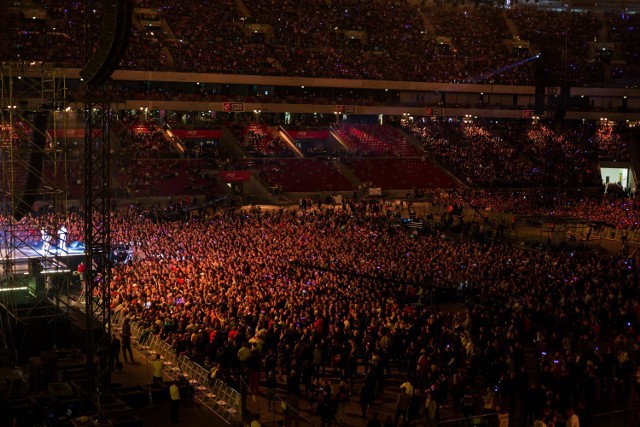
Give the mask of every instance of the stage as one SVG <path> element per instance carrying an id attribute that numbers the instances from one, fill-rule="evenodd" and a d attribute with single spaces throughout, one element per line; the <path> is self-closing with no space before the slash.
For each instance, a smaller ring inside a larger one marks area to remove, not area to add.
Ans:
<path id="1" fill-rule="evenodd" d="M 44 251 L 42 243 L 34 245 L 25 245 L 25 244 L 10 248 L 4 247 L 0 249 L 0 258 L 3 262 L 0 265 L 0 281 L 6 278 L 7 260 L 14 275 L 27 274 L 32 271 L 37 262 L 40 264 L 41 274 L 46 274 L 68 272 L 76 271 L 79 264 L 83 260 L 85 247 L 80 242 L 75 242 L 66 249 L 62 249 L 52 245 L 48 251 Z"/>
<path id="2" fill-rule="evenodd" d="M 73 245 L 64 251 L 52 245 L 49 251 L 44 251 L 41 244 L 32 246 L 24 245 L 11 248 L 0 248 L 0 320 L 7 325 L 11 325 L 12 334 L 18 350 L 17 358 L 23 361 L 43 350 L 73 346 L 77 348 L 83 348 L 86 338 L 85 297 L 78 265 L 85 259 L 84 246 L 80 244 Z M 96 334 L 104 333 L 99 326 L 93 326 Z"/>
<path id="3" fill-rule="evenodd" d="M 84 259 L 84 245 L 76 241 L 65 250 L 50 244 L 48 250 L 44 250 L 42 241 L 35 245 L 22 244 L 12 247 L 8 247 L 5 240 L 5 246 L 0 251 L 0 303 L 10 312 L 18 317 L 21 308 L 26 308 L 38 305 L 52 305 L 68 309 L 72 302 L 80 300 L 81 287 L 78 266 Z"/>

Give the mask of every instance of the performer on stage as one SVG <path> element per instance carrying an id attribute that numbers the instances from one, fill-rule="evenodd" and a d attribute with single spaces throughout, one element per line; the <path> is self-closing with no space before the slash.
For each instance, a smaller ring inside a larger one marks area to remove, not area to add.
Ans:
<path id="1" fill-rule="evenodd" d="M 48 230 L 47 229 L 45 225 L 41 230 L 41 236 L 43 244 L 42 245 L 42 249 L 44 253 L 45 256 L 48 255 L 50 249 L 51 243 L 51 237 Z"/>
<path id="2" fill-rule="evenodd" d="M 58 249 L 63 253 L 67 251 L 67 245 L 68 231 L 64 223 L 62 223 L 58 231 Z"/>

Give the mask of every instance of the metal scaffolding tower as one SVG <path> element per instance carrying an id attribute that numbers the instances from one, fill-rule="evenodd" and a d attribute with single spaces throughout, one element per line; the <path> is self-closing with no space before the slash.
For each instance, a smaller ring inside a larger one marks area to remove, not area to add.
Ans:
<path id="1" fill-rule="evenodd" d="M 55 238 L 58 226 L 67 219 L 67 191 L 65 131 L 66 87 L 64 70 L 42 62 L 2 62 L 0 67 L 0 251 L 2 258 L 0 269 L 0 303 L 4 309 L 5 320 L 3 324 L 6 329 L 16 322 L 22 323 L 50 321 L 65 315 L 57 305 L 60 300 L 58 292 L 64 288 L 54 289 L 42 285 L 46 278 L 37 276 L 44 270 L 55 273 L 62 264 L 63 254 L 55 250 L 48 250 L 44 240 L 51 242 Z M 22 346 L 10 331 L 5 330 L 14 360 L 19 359 Z M 46 214 L 39 217 L 32 217 L 34 205 L 40 206 L 40 212 Z"/>
<path id="2" fill-rule="evenodd" d="M 110 384 L 111 333 L 110 299 L 110 270 L 109 266 L 110 240 L 110 140 L 109 136 L 110 98 L 110 83 L 102 85 L 86 85 L 85 90 L 85 120 L 84 179 L 85 191 L 84 196 L 85 270 L 87 285 L 86 299 L 87 347 L 87 369 L 89 377 L 97 382 L 92 392 L 98 388 Z"/>

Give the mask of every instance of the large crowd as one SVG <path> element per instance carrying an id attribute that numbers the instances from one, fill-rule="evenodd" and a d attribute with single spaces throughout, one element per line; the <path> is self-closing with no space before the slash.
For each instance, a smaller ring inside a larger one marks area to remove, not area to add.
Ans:
<path id="1" fill-rule="evenodd" d="M 253 122 L 251 123 L 236 123 L 232 124 L 231 128 L 234 134 L 243 147 L 250 153 L 255 156 L 278 157 L 290 157 L 294 154 L 286 145 L 284 141 L 269 127 L 259 122 Z"/>
<path id="2" fill-rule="evenodd" d="M 562 419 L 568 407 L 587 417 L 599 408 L 637 396 L 633 388 L 640 377 L 638 282 L 640 254 L 603 254 L 587 251 L 558 252 L 532 251 L 503 244 L 451 239 L 445 233 L 415 234 L 389 224 L 389 209 L 383 202 L 347 201 L 340 207 L 307 204 L 299 210 L 204 211 L 187 221 L 161 222 L 149 211 L 135 205 L 112 213 L 113 241 L 131 246 L 134 256 L 111 269 L 111 310 L 144 324 L 148 332 L 170 343 L 177 352 L 207 367 L 213 377 L 236 385 L 239 376 L 245 376 L 253 392 L 278 383 L 292 400 L 307 399 L 324 419 L 340 418 L 345 402 L 357 398 L 366 417 L 383 392 L 390 373 L 407 380 L 401 393 L 408 393 L 407 407 L 398 413 L 404 422 L 424 417 L 425 401 L 436 400 L 435 412 L 450 404 L 459 415 L 471 414 L 468 397 L 482 393 L 485 412 L 505 411 L 522 414 L 525 421 Z M 277 2 L 262 0 L 241 7 L 242 1 L 190 2 L 148 0 L 160 25 L 153 31 L 135 26 L 122 68 L 316 77 L 528 84 L 536 79 L 534 65 L 507 67 L 518 60 L 502 43 L 514 31 L 537 47 L 550 41 L 540 28 L 557 28 L 552 36 L 564 42 L 565 68 L 551 71 L 572 84 L 592 84 L 608 78 L 632 83 L 637 61 L 636 17 L 606 16 L 607 38 L 620 42 L 625 62 L 620 73 L 605 77 L 600 63 L 589 60 L 588 42 L 601 35 L 601 19 L 593 15 L 520 8 L 505 14 L 499 9 L 413 7 L 408 1 L 335 1 Z M 544 124 L 491 126 L 483 123 L 421 122 L 408 127 L 425 149 L 471 186 L 599 185 L 596 159 L 629 160 L 627 141 L 611 127 L 556 127 Z M 441 204 L 472 205 L 489 211 L 571 218 L 639 231 L 640 205 L 635 197 L 613 184 L 597 197 L 546 190 L 506 193 L 473 191 L 429 194 L 430 199 Z M 160 195 L 157 182 L 179 181 L 178 195 L 214 186 L 203 162 L 149 159 L 173 152 L 161 128 L 122 128 L 122 151 L 113 158 L 120 177 L 113 186 L 125 196 Z M 52 19 L 21 22 L 22 33 L 10 33 L 0 45 L 24 60 L 47 51 L 47 59 L 78 66 L 82 62 L 70 45 L 81 39 L 79 2 L 38 0 Z M 16 222 L 21 241 L 38 244 L 44 228 L 52 235 L 65 222 L 71 241 L 82 240 L 82 220 L 76 211 L 64 219 L 45 210 Z M 247 150 L 268 157 L 283 151 L 282 142 L 257 130 L 238 135 Z M 463 312 L 447 312 L 430 303 L 444 294 L 464 298 Z M 527 369 L 525 354 L 536 354 L 536 373 Z M 190 99 L 222 99 L 220 94 L 199 93 Z M 445 48 L 435 37 L 445 37 L 450 45 Z M 158 100 L 173 96 L 158 92 Z M 0 22 L 14 26 L 5 16 Z"/>
<path id="3" fill-rule="evenodd" d="M 461 179 L 470 185 L 485 187 L 522 187 L 558 185 L 571 186 L 598 186 L 601 181 L 597 168 L 598 157 L 610 159 L 623 160 L 629 158 L 628 143 L 625 135 L 615 131 L 609 126 L 593 127 L 580 124 L 558 123 L 495 123 L 491 121 L 471 122 L 418 120 L 405 126 L 423 145 L 426 152 L 439 159 L 459 174 Z"/>
<path id="4" fill-rule="evenodd" d="M 467 8 L 431 7 L 424 7 L 422 11 L 434 27 L 435 34 L 446 39 L 446 43 L 451 43 L 455 67 L 453 71 L 455 78 L 465 81 L 473 82 L 491 81 L 495 79 L 504 84 L 533 84 L 533 77 L 531 64 L 525 62 L 516 66 L 510 66 L 519 62 L 514 58 L 511 46 L 505 45 L 502 41 L 512 39 L 508 26 L 508 21 L 501 18 L 492 8 L 482 8 L 471 10 Z M 445 60 L 442 67 L 449 67 L 449 61 Z"/>
<path id="5" fill-rule="evenodd" d="M 392 374 L 406 379 L 405 392 L 411 387 L 411 407 L 400 415 L 413 420 L 421 416 L 425 398 L 435 399 L 438 410 L 447 405 L 463 416 L 474 411 L 468 397 L 482 393 L 487 413 L 498 410 L 519 413 L 529 421 L 564 417 L 564 408 L 574 408 L 581 416 L 611 404 L 608 395 L 622 402 L 632 396 L 633 372 L 640 360 L 636 345 L 640 319 L 636 299 L 638 291 L 638 253 L 609 255 L 586 251 L 559 252 L 531 251 L 502 244 L 453 239 L 439 232 L 420 236 L 390 225 L 388 204 L 378 201 L 349 201 L 338 207 L 308 203 L 297 210 L 207 211 L 186 221 L 159 222 L 154 212 L 134 205 L 112 213 L 112 240 L 133 247 L 131 261 L 113 266 L 111 284 L 112 310 L 144 324 L 148 331 L 172 344 L 176 352 L 206 366 L 215 377 L 236 386 L 238 376 L 245 376 L 254 392 L 275 381 L 291 398 L 308 400 L 323 416 L 340 417 L 340 407 L 348 399 L 359 399 L 364 416 L 372 416 L 368 409 L 385 391 L 385 379 Z M 30 243 L 38 243 L 41 228 L 57 229 L 64 219 L 43 209 L 38 215 L 27 216 L 18 222 Z M 466 312 L 446 312 L 430 304 L 442 294 L 463 296 Z M 480 203 L 499 196 L 484 193 L 456 195 L 441 199 L 449 203 Z M 503 209 L 519 205 L 521 213 L 534 211 L 536 195 L 533 191 L 528 198 L 503 199 Z M 82 220 L 76 211 L 67 220 L 70 240 L 82 240 Z M 526 352 L 537 355 L 536 374 L 524 365 Z M 537 200 L 563 206 L 540 193 Z"/>
<path id="6" fill-rule="evenodd" d="M 219 212 L 189 222 L 159 223 L 144 218 L 143 212 L 131 207 L 113 216 L 114 239 L 135 244 L 135 262 L 112 268 L 112 309 L 133 319 L 174 346 L 176 351 L 210 368 L 217 378 L 231 383 L 244 374 L 254 392 L 262 388 L 267 377 L 275 379 L 288 395 L 317 404 L 320 411 L 336 411 L 345 399 L 359 399 L 364 414 L 385 390 L 385 380 L 391 371 L 407 380 L 413 408 L 406 416 L 416 419 L 428 393 L 440 407 L 450 404 L 458 414 L 469 412 L 467 396 L 483 393 L 487 411 L 519 411 L 529 421 L 564 417 L 564 408 L 573 407 L 581 416 L 608 402 L 608 391 L 616 390 L 623 400 L 630 397 L 637 357 L 638 306 L 634 303 L 638 280 L 637 254 L 625 257 L 584 252 L 561 253 L 533 252 L 504 245 L 462 241 L 441 235 L 418 236 L 388 226 L 382 203 L 348 203 L 343 210 L 308 208 L 298 210 Z M 434 293 L 463 289 L 466 297 L 466 312 L 446 313 L 429 304 Z M 538 356 L 539 373 L 532 375 L 525 368 L 525 353 L 532 351 Z"/>
<path id="7" fill-rule="evenodd" d="M 531 184 L 527 173 L 532 169 L 532 165 L 519 159 L 518 151 L 501 138 L 492 134 L 489 130 L 474 124 L 467 124 L 442 122 L 438 123 L 423 122 L 411 124 L 408 128 L 423 144 L 424 150 L 441 160 L 459 174 L 466 184 L 473 185 L 524 185 Z"/>
<path id="8" fill-rule="evenodd" d="M 520 5 L 504 13 L 502 8 L 427 3 L 415 4 L 406 0 L 384 1 L 340 1 L 329 4 L 322 0 L 274 3 L 269 0 L 250 2 L 201 2 L 186 5 L 183 1 L 146 1 L 146 13 L 136 12 L 130 38 L 130 48 L 121 63 L 122 68 L 133 69 L 243 74 L 470 83 L 532 84 L 536 78 L 535 62 L 527 61 L 540 51 L 544 52 L 547 77 L 573 85 L 632 85 L 637 64 L 637 28 L 633 14 L 619 16 L 607 14 L 602 18 L 591 12 L 551 11 L 531 5 Z M 63 63 L 69 67 L 81 67 L 84 59 L 83 49 L 73 49 L 83 38 L 83 25 L 86 12 L 80 3 L 70 0 L 59 2 L 40 0 L 33 5 L 45 14 L 32 19 L 22 19 L 20 14 L 7 14 L 6 43 L 10 59 L 41 60 Z M 615 54 L 615 65 L 610 72 L 606 62 L 589 46 L 594 43 L 617 43 L 622 51 Z M 525 58 L 509 45 L 510 40 L 522 41 L 531 46 Z M 99 4 L 91 14 L 98 16 L 102 13 Z"/>
<path id="9" fill-rule="evenodd" d="M 605 79 L 603 74 L 604 70 L 599 60 L 589 56 L 590 42 L 599 41 L 599 29 L 605 25 L 593 12 L 580 13 L 574 12 L 557 12 L 532 8 L 519 8 L 508 11 L 507 15 L 518 28 L 521 39 L 526 40 L 537 46 L 542 55 L 543 71 L 539 72 L 542 79 L 550 79 L 574 86 Z M 551 47 L 553 43 L 555 48 Z"/>
<path id="10" fill-rule="evenodd" d="M 609 34 L 608 35 L 609 40 L 616 42 L 625 41 L 621 44 L 622 56 L 622 61 L 615 61 L 612 71 L 614 78 L 629 84 L 633 82 L 633 75 L 638 73 L 640 62 L 639 50 L 640 52 L 640 36 L 636 30 L 640 22 L 639 15 L 624 13 L 616 14 L 610 13 L 606 15 L 606 20 Z"/>
<path id="11" fill-rule="evenodd" d="M 554 219 L 567 218 L 589 224 L 604 225 L 618 229 L 640 231 L 640 208 L 635 189 L 628 191 L 624 190 L 619 184 L 608 184 L 603 191 L 593 192 L 569 191 L 559 191 L 551 189 L 521 189 L 517 191 L 461 191 L 454 194 L 447 192 L 434 191 L 429 193 L 427 197 L 437 204 L 444 205 L 472 206 L 483 211 L 494 213 L 509 213 L 520 216 L 542 216 Z"/>

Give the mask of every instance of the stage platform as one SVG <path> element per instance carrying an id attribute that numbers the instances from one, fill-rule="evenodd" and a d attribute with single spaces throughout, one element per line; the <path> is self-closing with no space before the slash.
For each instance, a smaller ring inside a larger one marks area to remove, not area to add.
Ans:
<path id="1" fill-rule="evenodd" d="M 49 251 L 44 251 L 41 244 L 31 246 L 23 245 L 10 249 L 6 248 L 0 248 L 0 258 L 3 262 L 0 263 L 0 285 L 6 277 L 6 262 L 8 258 L 11 262 L 11 266 L 14 275 L 40 274 L 45 275 L 49 274 L 70 273 L 76 271 L 78 266 L 84 257 L 84 245 L 79 244 L 71 246 L 65 250 L 52 246 Z"/>
<path id="2" fill-rule="evenodd" d="M 5 241 L 5 247 L 0 248 L 0 303 L 11 316 L 21 321 L 28 321 L 33 318 L 66 316 L 71 307 L 82 309 L 80 293 L 82 287 L 77 270 L 78 266 L 84 259 L 84 245 L 77 243 L 64 250 L 52 245 L 48 251 L 43 250 L 42 243 L 35 245 L 28 245 L 24 244 L 8 249 Z"/>
<path id="3" fill-rule="evenodd" d="M 7 254 L 10 254 L 14 260 L 18 261 L 28 259 L 48 259 L 65 258 L 69 256 L 73 256 L 84 255 L 85 248 L 83 244 L 73 244 L 64 250 L 52 245 L 47 252 L 42 248 L 42 244 L 32 245 L 23 245 L 17 246 L 11 249 L 7 249 L 6 247 L 0 248 L 0 257 L 5 258 Z"/>

